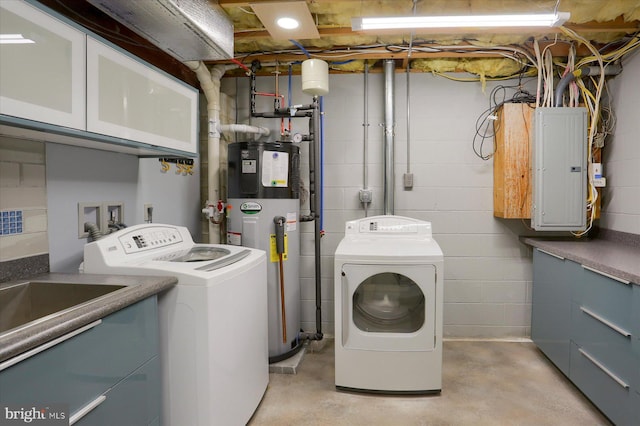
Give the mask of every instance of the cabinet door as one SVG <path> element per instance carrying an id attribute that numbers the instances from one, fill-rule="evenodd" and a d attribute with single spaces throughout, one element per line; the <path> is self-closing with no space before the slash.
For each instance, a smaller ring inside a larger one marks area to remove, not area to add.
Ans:
<path id="1" fill-rule="evenodd" d="M 569 261 L 550 255 L 534 248 L 532 304 L 532 322 L 531 331 L 532 339 L 543 352 L 565 375 L 569 376 L 571 307 L 571 268 L 579 272 L 579 266 Z"/>
<path id="2" fill-rule="evenodd" d="M 81 130 L 85 130 L 85 63 L 86 37 L 84 33 L 48 15 L 30 4 L 20 1 L 0 1 L 0 26 L 4 37 L 11 36 L 12 40 L 5 38 L 0 45 L 0 114 L 42 122 Z"/>
<path id="3" fill-rule="evenodd" d="M 72 415 L 117 383 L 141 365 L 158 354 L 158 320 L 156 295 L 155 295 L 103 318 L 101 323 L 90 329 L 5 369 L 0 372 L 0 401 L 14 403 L 66 403 Z"/>
<path id="4" fill-rule="evenodd" d="M 76 425 L 100 426 L 119 425 L 144 425 L 151 424 L 154 420 L 159 418 L 160 412 L 160 370 L 159 359 L 157 355 L 104 394 L 105 399 L 102 403 L 79 420 Z"/>
<path id="5" fill-rule="evenodd" d="M 197 154 L 198 94 L 196 90 L 170 77 L 95 39 L 88 37 L 87 43 L 87 131 Z"/>

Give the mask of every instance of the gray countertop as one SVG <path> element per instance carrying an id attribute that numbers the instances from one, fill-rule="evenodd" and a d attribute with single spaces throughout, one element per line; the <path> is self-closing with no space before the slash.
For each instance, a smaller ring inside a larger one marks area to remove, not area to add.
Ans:
<path id="1" fill-rule="evenodd" d="M 570 240 L 521 237 L 522 242 L 542 250 L 573 261 L 621 279 L 640 285 L 640 247 L 616 241 L 602 239 L 584 240 Z"/>
<path id="2" fill-rule="evenodd" d="M 42 319 L 0 334 L 0 363 L 26 351 L 36 347 L 79 328 L 139 301 L 173 287 L 178 281 L 176 277 L 162 276 L 153 277 L 141 276 L 49 273 L 25 279 L 0 284 L 0 290 L 5 287 L 27 282 L 111 285 L 127 286 L 118 290 L 63 311 L 59 314 L 46 316 Z"/>

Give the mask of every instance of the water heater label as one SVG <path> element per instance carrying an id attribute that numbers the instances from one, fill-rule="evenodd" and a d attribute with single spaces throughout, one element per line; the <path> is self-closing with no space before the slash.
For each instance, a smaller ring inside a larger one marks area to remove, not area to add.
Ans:
<path id="1" fill-rule="evenodd" d="M 262 209 L 262 207 L 259 203 L 255 202 L 245 202 L 241 204 L 240 209 L 244 214 L 255 214 L 259 213 Z"/>
<path id="2" fill-rule="evenodd" d="M 297 213 L 295 212 L 291 212 L 286 214 L 286 225 L 285 229 L 287 232 L 291 231 L 295 231 L 297 228 Z"/>
<path id="3" fill-rule="evenodd" d="M 230 245 L 241 246 L 242 242 L 241 233 L 235 232 L 228 232 L 227 235 L 227 243 Z"/>
<path id="4" fill-rule="evenodd" d="M 265 187 L 288 187 L 288 182 L 289 154 L 285 152 L 271 151 L 264 151 L 262 158 L 262 185 Z"/>
<path id="5" fill-rule="evenodd" d="M 276 239 L 276 234 L 270 234 L 270 262 L 274 263 L 279 261 L 279 256 L 277 252 Z M 282 255 L 282 259 L 283 261 L 288 259 L 288 234 L 284 233 L 284 251 Z"/>
<path id="6" fill-rule="evenodd" d="M 253 174 L 257 173 L 257 162 L 254 158 L 253 160 L 249 159 L 250 160 L 242 160 L 242 173 L 245 174 Z"/>

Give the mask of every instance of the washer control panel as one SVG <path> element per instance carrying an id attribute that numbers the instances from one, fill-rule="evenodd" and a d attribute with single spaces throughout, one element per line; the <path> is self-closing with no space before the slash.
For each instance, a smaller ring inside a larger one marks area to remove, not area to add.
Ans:
<path id="1" fill-rule="evenodd" d="M 152 249 L 157 249 L 169 246 L 183 242 L 183 238 L 180 232 L 177 228 L 163 226 L 153 227 L 154 226 L 132 231 L 119 236 L 118 239 L 126 254 L 136 253 Z"/>

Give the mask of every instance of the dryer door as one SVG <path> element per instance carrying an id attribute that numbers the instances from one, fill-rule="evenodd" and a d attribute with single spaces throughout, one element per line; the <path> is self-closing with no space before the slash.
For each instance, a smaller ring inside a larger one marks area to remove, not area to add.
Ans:
<path id="1" fill-rule="evenodd" d="M 436 265 L 344 264 L 342 268 L 342 343 L 344 348 L 383 351 L 422 351 L 433 350 L 435 343 L 435 327 Z"/>

